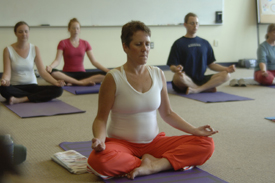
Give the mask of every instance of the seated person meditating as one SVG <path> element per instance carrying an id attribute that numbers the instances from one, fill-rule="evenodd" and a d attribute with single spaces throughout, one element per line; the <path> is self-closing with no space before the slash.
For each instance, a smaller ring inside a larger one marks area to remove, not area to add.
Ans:
<path id="1" fill-rule="evenodd" d="M 230 73 L 235 72 L 235 66 L 233 65 L 226 67 L 215 63 L 215 58 L 213 50 L 211 46 L 208 41 L 197 36 L 197 32 L 199 25 L 199 21 L 197 16 L 193 13 L 188 13 L 185 17 L 184 22 L 184 26 L 186 29 L 186 35 L 176 40 L 172 46 L 167 63 L 171 71 L 175 73 L 173 77 L 172 84 L 173 89 L 177 92 L 189 94 L 191 93 L 210 92 L 216 92 L 216 87 L 227 81 L 230 77 Z M 207 67 L 214 71 L 219 73 L 209 75 L 205 75 Z"/>
<path id="2" fill-rule="evenodd" d="M 150 30 L 144 23 L 137 21 L 131 21 L 123 26 L 121 37 L 123 49 L 127 56 L 127 60 L 125 64 L 108 72 L 101 86 L 99 94 L 98 111 L 93 123 L 93 133 L 92 146 L 93 150 L 88 159 L 88 171 L 93 173 L 105 179 L 111 178 L 117 176 L 124 176 L 127 174 L 128 179 L 133 179 L 138 176 L 147 175 L 170 169 L 178 170 L 190 166 L 201 165 L 207 161 L 211 156 L 214 150 L 214 144 L 213 140 L 210 136 L 218 132 L 213 129 L 208 124 L 197 128 L 187 122 L 174 112 L 171 108 L 167 92 L 166 81 L 164 74 L 159 68 L 146 65 L 150 48 L 150 38 L 151 34 Z M 166 136 L 164 132 L 159 132 L 157 120 L 157 110 L 165 122 L 179 130 L 192 135 L 170 136 Z M 110 112 L 110 119 L 108 128 L 106 127 L 109 114 Z"/>
<path id="3" fill-rule="evenodd" d="M 259 46 L 257 52 L 257 64 L 255 68 L 254 76 L 254 80 L 258 82 L 262 85 L 270 85 L 275 84 L 274 75 L 275 77 L 275 24 L 270 24 L 268 27 L 266 37 L 265 35 L 266 40 L 261 44 Z"/>
<path id="4" fill-rule="evenodd" d="M 29 34 L 29 25 L 25 22 L 21 21 L 16 24 L 14 28 L 14 32 L 18 41 L 9 46 L 4 49 L 3 59 L 4 63 L 4 70 L 1 81 L 0 94 L 11 104 L 12 104 L 30 101 L 31 102 L 45 102 L 53 99 L 57 97 L 61 96 L 63 91 L 62 86 L 64 86 L 65 82 L 61 80 L 57 80 L 52 77 L 45 69 L 41 59 L 39 48 L 28 42 Z M 34 63 L 43 79 L 55 86 L 48 85 L 44 86 L 39 86 L 34 72 Z"/>
<path id="5" fill-rule="evenodd" d="M 48 66 L 47 65 L 46 69 L 54 78 L 63 80 L 69 85 L 92 85 L 102 82 L 106 74 L 109 70 L 101 65 L 100 63 L 96 61 L 93 55 L 91 46 L 88 42 L 79 38 L 80 30 L 80 25 L 79 21 L 75 18 L 70 20 L 68 26 L 68 30 L 70 33 L 70 38 L 60 41 L 57 48 L 57 52 L 55 60 Z M 94 66 L 103 71 L 95 72 L 86 72 L 83 64 L 85 53 L 87 53 L 88 58 Z M 59 65 L 63 54 L 64 64 L 63 71 L 59 71 L 56 69 L 52 69 Z"/>

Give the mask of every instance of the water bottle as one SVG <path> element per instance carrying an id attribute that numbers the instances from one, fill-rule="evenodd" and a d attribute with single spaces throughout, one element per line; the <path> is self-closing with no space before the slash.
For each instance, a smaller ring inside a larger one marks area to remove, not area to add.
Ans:
<path id="1" fill-rule="evenodd" d="M 12 138 L 11 140 L 11 135 L 10 134 L 6 134 L 5 136 L 4 134 L 4 142 L 8 151 L 10 155 L 11 160 L 13 161 L 14 148 L 14 144 Z"/>

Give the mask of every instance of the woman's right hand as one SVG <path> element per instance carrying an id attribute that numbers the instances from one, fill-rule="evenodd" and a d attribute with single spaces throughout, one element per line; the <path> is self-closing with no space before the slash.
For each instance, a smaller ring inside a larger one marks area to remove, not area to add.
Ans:
<path id="1" fill-rule="evenodd" d="M 7 80 L 3 79 L 1 79 L 1 86 L 9 86 L 10 84 L 11 83 Z"/>
<path id="2" fill-rule="evenodd" d="M 174 72 L 177 73 L 181 73 L 183 69 L 183 66 L 182 65 L 178 65 L 174 67 Z"/>
<path id="3" fill-rule="evenodd" d="M 62 87 L 66 85 L 65 81 L 63 80 L 57 80 L 57 83 L 56 81 L 55 86 Z"/>
<path id="4" fill-rule="evenodd" d="M 92 141 L 92 149 L 93 149 L 98 152 L 105 150 L 106 147 L 104 142 L 102 142 L 97 138 L 93 138 Z"/>
<path id="5" fill-rule="evenodd" d="M 52 67 L 50 66 L 46 66 L 46 71 L 49 73 L 53 72 L 52 71 Z"/>
<path id="6" fill-rule="evenodd" d="M 268 76 L 268 72 L 264 70 L 260 72 L 263 72 L 261 74 L 266 77 Z"/>

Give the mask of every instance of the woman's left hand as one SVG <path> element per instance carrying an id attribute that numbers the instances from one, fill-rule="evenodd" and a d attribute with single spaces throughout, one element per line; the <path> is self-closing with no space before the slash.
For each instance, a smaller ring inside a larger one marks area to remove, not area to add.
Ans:
<path id="1" fill-rule="evenodd" d="M 235 65 L 230 65 L 230 66 L 226 68 L 226 71 L 229 73 L 231 73 L 235 72 L 236 68 L 235 70 Z"/>
<path id="2" fill-rule="evenodd" d="M 59 87 L 63 87 L 65 85 L 65 81 L 63 80 L 56 80 L 58 81 L 54 84 Z"/>
<path id="3" fill-rule="evenodd" d="M 200 127 L 199 127 L 195 129 L 195 133 L 192 135 L 203 136 L 210 136 L 215 134 L 219 132 L 215 130 L 209 125 L 205 125 Z"/>

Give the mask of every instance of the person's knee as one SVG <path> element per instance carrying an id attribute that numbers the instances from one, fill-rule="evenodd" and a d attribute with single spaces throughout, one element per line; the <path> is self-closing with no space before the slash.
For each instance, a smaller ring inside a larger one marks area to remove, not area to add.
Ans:
<path id="1" fill-rule="evenodd" d="M 55 86 L 51 86 L 51 88 L 50 89 L 52 90 L 50 90 L 51 94 L 53 97 L 54 98 L 60 97 L 61 96 L 63 92 L 63 88 L 61 87 Z"/>
<path id="2" fill-rule="evenodd" d="M 183 77 L 184 76 L 177 73 L 176 72 L 173 76 L 173 82 L 176 83 L 180 82 L 182 79 Z"/>
<path id="3" fill-rule="evenodd" d="M 61 96 L 63 92 L 63 88 L 61 87 L 57 87 L 56 89 L 56 93 L 57 97 L 60 97 Z"/>
<path id="4" fill-rule="evenodd" d="M 109 171 L 111 170 L 113 166 L 112 165 L 114 160 L 117 155 L 118 152 L 116 151 L 108 150 L 104 149 L 106 150 L 99 152 L 92 151 L 88 159 L 88 163 L 90 167 L 91 167 L 98 173 L 102 175 L 108 175 L 108 169 Z"/>
<path id="5" fill-rule="evenodd" d="M 184 73 L 178 74 L 180 73 L 175 73 L 173 77 L 173 82 L 176 86 L 180 88 L 183 88 L 187 87 L 186 83 L 188 82 L 188 78 Z"/>
<path id="6" fill-rule="evenodd" d="M 214 143 L 213 138 L 209 137 L 201 137 L 201 141 L 203 149 L 201 150 L 203 154 L 204 153 L 206 157 L 210 158 L 214 151 L 215 147 Z"/>
<path id="7" fill-rule="evenodd" d="M 273 73 L 272 75 L 269 71 L 267 76 L 260 75 L 257 79 L 256 81 L 257 81 L 262 85 L 272 85 L 274 78 Z"/>
<path id="8" fill-rule="evenodd" d="M 231 76 L 230 73 L 229 73 L 226 71 L 222 71 L 221 74 L 223 83 L 224 82 L 225 82 L 229 80 Z"/>
<path id="9" fill-rule="evenodd" d="M 10 90 L 9 92 L 10 87 L 2 86 L 0 86 L 0 93 L 2 96 L 8 100 L 10 97 Z"/>

